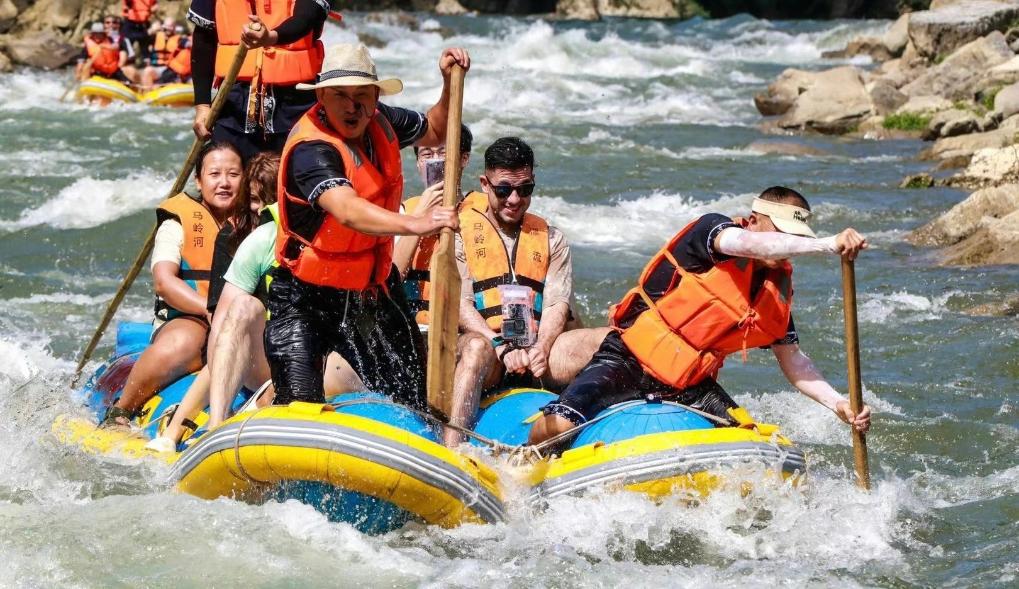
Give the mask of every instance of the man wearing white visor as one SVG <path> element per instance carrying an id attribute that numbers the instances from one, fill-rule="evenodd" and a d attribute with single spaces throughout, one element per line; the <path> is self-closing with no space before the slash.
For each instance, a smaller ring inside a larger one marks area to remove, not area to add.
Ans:
<path id="1" fill-rule="evenodd" d="M 733 219 L 719 214 L 707 214 L 687 225 L 662 248 L 644 269 L 636 285 L 610 313 L 615 330 L 606 337 L 596 355 L 556 401 L 546 406 L 531 430 L 530 443 L 538 443 L 588 421 L 604 409 L 622 401 L 653 397 L 674 401 L 704 411 L 722 425 L 738 425 L 751 421 L 715 380 L 727 354 L 744 355 L 752 348 L 770 347 L 788 381 L 802 393 L 825 406 L 858 431 L 866 432 L 870 425 L 870 408 L 865 406 L 857 415 L 800 349 L 791 311 L 793 290 L 790 257 L 811 253 L 844 255 L 853 260 L 868 242 L 851 227 L 831 237 L 818 239 L 807 224 L 812 214 L 805 198 L 792 189 L 778 186 L 769 188 L 753 201 L 750 217 Z"/>

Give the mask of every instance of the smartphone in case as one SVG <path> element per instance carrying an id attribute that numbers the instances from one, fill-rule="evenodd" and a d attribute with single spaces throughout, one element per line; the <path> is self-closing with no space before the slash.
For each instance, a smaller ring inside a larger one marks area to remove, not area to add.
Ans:
<path id="1" fill-rule="evenodd" d="M 444 179 L 445 165 L 445 158 L 437 158 L 433 159 L 425 160 L 425 187 L 431 187 Z"/>

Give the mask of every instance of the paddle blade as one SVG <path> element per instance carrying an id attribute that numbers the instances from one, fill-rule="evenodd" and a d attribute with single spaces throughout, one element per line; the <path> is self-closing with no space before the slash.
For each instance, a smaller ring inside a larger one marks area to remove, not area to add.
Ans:
<path id="1" fill-rule="evenodd" d="M 448 420 L 451 410 L 457 345 L 461 281 L 454 255 L 454 236 L 452 230 L 444 229 L 431 259 L 431 288 L 429 307 L 430 324 L 428 334 L 427 394 L 429 406 Z"/>

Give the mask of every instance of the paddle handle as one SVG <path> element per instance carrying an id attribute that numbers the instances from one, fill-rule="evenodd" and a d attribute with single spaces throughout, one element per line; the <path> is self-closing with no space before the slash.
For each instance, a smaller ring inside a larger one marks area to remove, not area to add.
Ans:
<path id="1" fill-rule="evenodd" d="M 863 407 L 859 349 L 859 339 L 857 315 L 855 269 L 854 261 L 842 256 L 842 278 L 845 326 L 845 340 L 847 356 L 848 382 L 850 407 L 854 414 L 858 414 Z M 869 490 L 871 486 L 866 439 L 865 434 L 852 429 L 855 469 L 858 487 Z"/>
<path id="2" fill-rule="evenodd" d="M 91 339 L 77 365 L 70 386 L 75 387 L 85 365 L 90 359 L 113 317 L 153 249 L 158 226 L 153 226 L 135 260 L 110 303 Z M 227 95 L 235 82 L 248 50 L 242 43 L 238 49 L 227 75 L 221 85 L 211 106 L 206 125 L 211 128 L 218 117 L 225 103 Z M 181 192 L 189 178 L 204 141 L 196 137 L 192 144 L 174 183 L 166 197 L 171 197 Z"/>
<path id="3" fill-rule="evenodd" d="M 432 283 L 429 314 L 428 354 L 426 378 L 428 405 L 448 418 L 450 411 L 449 405 L 453 392 L 457 331 L 459 312 L 459 297 L 460 279 L 454 256 L 454 231 L 445 227 L 441 232 L 430 265 Z M 447 108 L 446 153 L 444 176 L 443 206 L 455 207 L 459 198 L 459 181 L 461 170 L 460 143 L 465 71 L 459 64 L 454 64 L 451 72 L 448 104 Z"/>

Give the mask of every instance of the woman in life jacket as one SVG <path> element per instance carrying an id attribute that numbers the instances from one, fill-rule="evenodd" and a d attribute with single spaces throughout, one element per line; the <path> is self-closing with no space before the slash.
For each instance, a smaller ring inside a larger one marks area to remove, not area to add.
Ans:
<path id="1" fill-rule="evenodd" d="M 220 230 L 236 213 L 236 204 L 244 182 L 241 154 L 229 143 L 209 143 L 202 148 L 195 166 L 195 174 L 200 196 L 195 198 L 183 192 L 166 200 L 157 207 L 158 226 L 151 264 L 156 299 L 155 330 L 151 344 L 142 354 L 134 366 L 120 398 L 108 411 L 102 425 L 128 425 L 140 408 L 160 390 L 184 375 L 200 370 L 204 363 L 206 342 L 210 326 L 210 315 L 207 310 L 207 299 L 212 271 L 213 249 Z"/>

